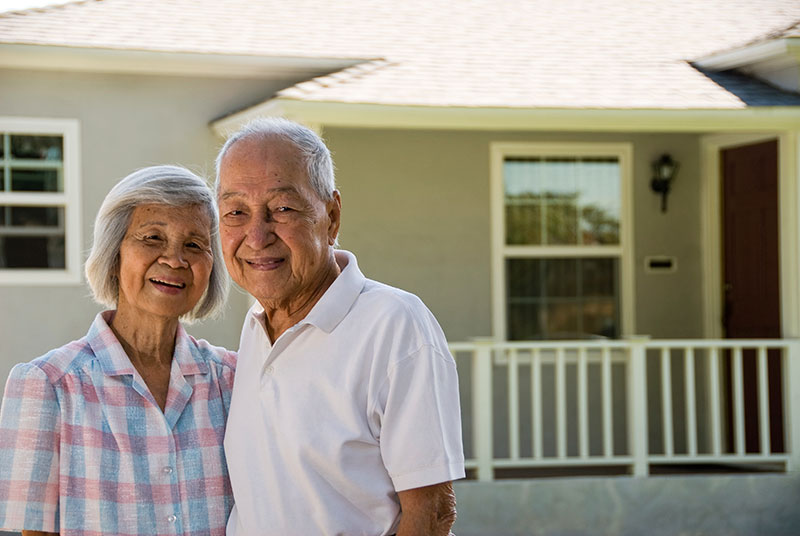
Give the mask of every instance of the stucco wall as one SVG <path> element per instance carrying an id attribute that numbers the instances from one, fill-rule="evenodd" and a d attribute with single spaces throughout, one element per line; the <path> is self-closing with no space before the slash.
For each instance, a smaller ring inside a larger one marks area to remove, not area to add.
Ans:
<path id="1" fill-rule="evenodd" d="M 274 82 L 259 80 L 211 79 L 90 74 L 3 70 L 0 74 L 0 116 L 80 119 L 81 137 L 82 223 L 84 250 L 90 246 L 94 216 L 105 195 L 115 182 L 137 168 L 157 163 L 178 163 L 207 176 L 213 173 L 213 159 L 221 142 L 208 126 L 210 120 L 268 97 L 276 88 Z M 71 286 L 0 286 L 0 379 L 3 383 L 13 363 L 29 360 L 53 348 L 84 335 L 99 307 L 90 298 L 86 285 Z M 243 293 L 233 291 L 223 319 L 189 326 L 190 333 L 228 347 L 237 348 L 241 320 L 247 305 Z"/>
<path id="2" fill-rule="evenodd" d="M 636 333 L 669 338 L 702 337 L 700 222 L 699 137 L 695 134 L 596 134 L 391 130 L 328 128 L 323 133 L 333 152 L 344 206 L 340 245 L 355 252 L 366 275 L 417 293 L 437 315 L 449 339 L 460 340 L 478 336 L 491 336 L 490 165 L 489 143 L 497 141 L 627 142 L 633 144 L 633 186 Z M 651 162 L 667 151 L 681 164 L 666 214 L 660 211 L 660 198 L 650 191 Z M 643 268 L 646 255 L 670 255 L 678 259 L 678 271 L 671 274 L 647 274 Z"/>

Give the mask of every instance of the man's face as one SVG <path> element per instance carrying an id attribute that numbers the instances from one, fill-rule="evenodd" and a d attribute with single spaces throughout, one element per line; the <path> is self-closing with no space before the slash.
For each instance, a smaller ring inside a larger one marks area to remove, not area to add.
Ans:
<path id="1" fill-rule="evenodd" d="M 237 142 L 228 150 L 220 165 L 219 186 L 220 235 L 225 262 L 232 279 L 251 294 L 266 308 L 290 308 L 303 305 L 325 282 L 330 273 L 332 258 L 331 248 L 337 235 L 340 221 L 340 202 L 338 191 L 330 202 L 323 202 L 312 188 L 294 145 L 278 137 L 246 138 Z"/>

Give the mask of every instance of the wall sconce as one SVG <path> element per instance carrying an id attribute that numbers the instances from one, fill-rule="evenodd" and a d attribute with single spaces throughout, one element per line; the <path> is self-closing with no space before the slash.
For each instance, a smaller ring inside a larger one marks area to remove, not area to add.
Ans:
<path id="1" fill-rule="evenodd" d="M 675 176 L 679 167 L 679 163 L 673 160 L 669 154 L 663 154 L 657 161 L 653 162 L 653 175 L 650 186 L 653 192 L 661 194 L 661 211 L 666 213 L 667 205 L 667 197 L 670 191 L 671 183 Z"/>

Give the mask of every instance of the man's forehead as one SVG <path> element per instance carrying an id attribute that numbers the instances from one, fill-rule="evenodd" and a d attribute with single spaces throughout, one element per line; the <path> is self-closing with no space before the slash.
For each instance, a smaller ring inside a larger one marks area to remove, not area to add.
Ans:
<path id="1" fill-rule="evenodd" d="M 298 194 L 299 190 L 295 184 L 288 184 L 274 187 L 261 189 L 258 193 L 262 195 L 277 196 L 283 194 Z M 246 197 L 249 193 L 243 189 L 237 189 L 235 184 L 231 188 L 223 188 L 220 194 L 220 200 L 224 200 L 239 197 Z"/>

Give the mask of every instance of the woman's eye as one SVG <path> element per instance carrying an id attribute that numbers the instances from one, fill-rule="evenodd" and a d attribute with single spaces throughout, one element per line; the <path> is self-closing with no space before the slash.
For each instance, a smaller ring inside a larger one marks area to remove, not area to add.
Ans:
<path id="1" fill-rule="evenodd" d="M 293 210 L 291 207 L 285 206 L 281 206 L 276 209 L 276 212 L 282 213 L 289 212 Z"/>

